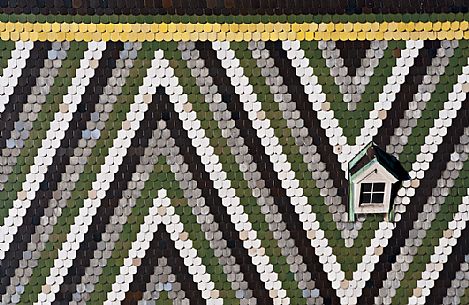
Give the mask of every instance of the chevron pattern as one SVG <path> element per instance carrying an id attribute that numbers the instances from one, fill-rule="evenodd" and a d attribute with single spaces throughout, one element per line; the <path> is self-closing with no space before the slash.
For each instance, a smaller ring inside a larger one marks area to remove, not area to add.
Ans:
<path id="1" fill-rule="evenodd" d="M 469 229 L 466 225 L 469 217 L 469 43 L 465 40 L 350 41 L 146 42 L 37 42 L 20 41 L 0 41 L 0 292 L 2 304 L 40 305 L 134 304 L 469 304 Z M 360 215 L 354 223 L 347 220 L 347 163 L 371 140 L 399 158 L 411 177 L 398 192 L 395 223 L 386 222 L 381 215 Z"/>

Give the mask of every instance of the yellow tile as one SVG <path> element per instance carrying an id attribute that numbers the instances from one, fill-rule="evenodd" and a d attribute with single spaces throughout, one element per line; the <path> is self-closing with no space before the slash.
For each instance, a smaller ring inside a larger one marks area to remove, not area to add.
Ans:
<path id="1" fill-rule="evenodd" d="M 21 32 L 20 35 L 20 40 L 25 41 L 30 40 L 30 32 Z"/>
<path id="2" fill-rule="evenodd" d="M 99 23 L 101 24 L 97 24 L 97 32 L 104 33 L 106 30 L 106 24 Z"/>
<path id="3" fill-rule="evenodd" d="M 97 31 L 97 27 L 96 24 L 88 24 L 88 31 L 92 33 L 96 32 Z"/>
<path id="4" fill-rule="evenodd" d="M 124 33 L 129 33 L 133 31 L 132 26 L 132 24 L 130 24 L 126 23 L 122 25 L 122 29 Z"/>
<path id="5" fill-rule="evenodd" d="M 238 32 L 239 30 L 239 25 L 235 23 L 231 23 L 229 26 L 229 30 L 234 33 Z"/>
<path id="6" fill-rule="evenodd" d="M 248 24 L 240 24 L 239 27 L 239 31 L 244 33 L 248 31 L 249 29 Z"/>
<path id="7" fill-rule="evenodd" d="M 21 23 L 15 23 L 15 31 L 21 32 L 24 31 L 24 25 Z"/>
<path id="8" fill-rule="evenodd" d="M 468 29 L 469 27 L 469 22 L 467 21 L 464 21 L 460 22 L 460 30 L 464 31 Z"/>
<path id="9" fill-rule="evenodd" d="M 451 23 L 451 30 L 453 31 L 455 31 L 459 30 L 460 26 L 460 25 L 459 21 L 455 21 Z"/>
<path id="10" fill-rule="evenodd" d="M 303 41 L 305 38 L 305 32 L 303 31 L 299 31 L 298 33 L 297 31 L 296 38 L 298 40 Z"/>
<path id="11" fill-rule="evenodd" d="M 163 23 L 159 25 L 159 32 L 164 33 L 168 31 L 168 25 L 165 23 Z"/>
<path id="12" fill-rule="evenodd" d="M 235 39 L 235 34 L 234 32 L 228 31 L 226 34 L 226 40 L 230 41 L 234 41 Z"/>
<path id="13" fill-rule="evenodd" d="M 224 23 L 224 24 L 221 25 L 221 31 L 227 33 L 225 32 L 229 32 L 229 24 Z"/>
<path id="14" fill-rule="evenodd" d="M 151 31 L 151 26 L 148 24 L 141 24 L 141 31 L 145 33 L 147 33 Z"/>
<path id="15" fill-rule="evenodd" d="M 113 34 L 108 32 L 105 32 L 101 33 L 102 40 L 107 41 L 111 40 L 111 34 Z"/>
<path id="16" fill-rule="evenodd" d="M 113 24 L 106 24 L 105 27 L 105 31 L 109 33 L 113 33 L 115 30 L 115 25 Z"/>
<path id="17" fill-rule="evenodd" d="M 182 36 L 180 32 L 175 32 L 174 34 L 173 32 L 172 40 L 177 41 L 181 41 Z M 199 33 L 199 36 L 206 34 L 207 33 Z"/>
<path id="18" fill-rule="evenodd" d="M 343 32 L 344 30 L 345 25 L 342 23 L 337 23 L 339 24 L 335 24 L 335 31 L 339 32 Z"/>
<path id="19" fill-rule="evenodd" d="M 186 31 L 186 25 L 182 23 L 178 23 L 177 25 L 177 29 L 176 33 L 177 32 L 181 33 Z"/>
<path id="20" fill-rule="evenodd" d="M 305 34 L 305 40 L 310 41 L 314 40 L 314 32 L 310 31 L 307 31 Z"/>
<path id="21" fill-rule="evenodd" d="M 287 40 L 289 35 L 290 31 L 286 32 L 288 31 L 283 31 L 278 33 L 279 40 L 284 41 L 282 40 Z M 299 31 L 298 33 L 300 33 Z"/>
<path id="22" fill-rule="evenodd" d="M 217 40 L 217 32 L 211 31 L 213 32 L 208 33 L 207 35 L 208 41 L 211 41 L 212 42 Z M 251 33 L 249 32 L 244 33 L 246 36 L 247 34 L 251 35 Z"/>
<path id="23" fill-rule="evenodd" d="M 181 38 L 182 41 L 190 41 L 191 39 L 191 33 L 186 31 L 187 32 L 182 33 Z"/>
<path id="24" fill-rule="evenodd" d="M 265 31 L 268 32 L 273 32 L 274 30 L 274 24 L 270 23 L 266 23 L 268 24 L 265 24 Z"/>
<path id="25" fill-rule="evenodd" d="M 195 31 L 195 25 L 191 23 L 188 23 L 186 26 L 186 31 L 190 33 L 191 33 Z"/>
<path id="26" fill-rule="evenodd" d="M 176 24 L 172 23 L 171 22 L 168 26 L 168 32 L 173 33 L 177 31 L 177 27 Z M 197 24 L 198 27 L 202 26 L 204 25 Z"/>
<path id="27" fill-rule="evenodd" d="M 83 40 L 87 42 L 94 40 L 92 38 L 92 33 L 88 32 L 84 32 L 86 33 L 83 33 Z"/>
<path id="28" fill-rule="evenodd" d="M 66 35 L 66 40 L 69 41 L 75 40 L 75 34 L 72 32 L 67 32 Z M 34 36 L 36 37 L 35 41 L 36 39 L 37 41 L 37 34 L 36 32 L 32 32 L 30 36 L 32 40 L 33 35 Z"/>
<path id="29" fill-rule="evenodd" d="M 19 33 L 17 32 L 11 32 L 10 35 L 10 39 L 14 41 L 18 41 L 19 39 Z"/>
<path id="30" fill-rule="evenodd" d="M 441 25 L 441 29 L 444 31 L 446 31 L 450 30 L 451 26 L 451 23 L 447 21 L 445 23 L 444 21 Z"/>
<path id="31" fill-rule="evenodd" d="M 25 31 L 29 32 L 33 31 L 33 24 L 28 22 L 29 23 L 25 23 L 24 28 Z M 63 29 L 61 30 L 65 32 L 68 32 Z M 68 27 L 68 24 L 67 25 Z"/>
<path id="32" fill-rule="evenodd" d="M 270 33 L 270 40 L 275 41 L 279 40 L 278 39 L 278 34 L 277 32 L 274 32 Z M 292 34 L 294 34 L 293 32 Z"/>
<path id="33" fill-rule="evenodd" d="M 224 41 L 226 40 L 226 32 L 222 31 L 221 31 L 217 33 L 217 40 Z"/>
<path id="34" fill-rule="evenodd" d="M 235 33 L 235 41 L 239 42 L 243 41 L 244 37 L 244 33 L 242 32 L 239 32 Z"/>
<path id="35" fill-rule="evenodd" d="M 430 22 L 425 22 L 424 25 L 424 31 L 432 31 L 433 29 L 433 24 Z"/>
<path id="36" fill-rule="evenodd" d="M 204 31 L 207 32 L 211 32 L 213 30 L 213 26 L 212 24 L 208 24 L 208 23 L 204 25 Z"/>
<path id="37" fill-rule="evenodd" d="M 317 23 L 311 23 L 309 26 L 309 30 L 314 32 L 318 30 L 319 26 Z"/>
<path id="38" fill-rule="evenodd" d="M 78 31 L 82 33 L 87 32 L 87 24 L 81 23 L 79 24 L 78 25 Z M 45 27 L 43 26 L 44 31 L 46 31 Z"/>
<path id="39" fill-rule="evenodd" d="M 38 40 L 41 41 L 46 41 L 48 37 L 48 33 L 44 32 L 40 32 L 38 36 Z M 13 39 L 14 40 L 12 36 L 11 39 Z"/>

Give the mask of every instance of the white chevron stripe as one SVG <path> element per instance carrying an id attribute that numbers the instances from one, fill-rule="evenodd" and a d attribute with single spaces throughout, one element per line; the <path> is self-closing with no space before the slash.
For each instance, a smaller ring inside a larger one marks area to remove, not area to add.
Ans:
<path id="1" fill-rule="evenodd" d="M 457 244 L 458 240 L 461 236 L 461 232 L 466 228 L 466 224 L 469 219 L 469 195 L 462 198 L 462 202 L 458 207 L 458 212 L 453 216 L 453 220 L 448 223 L 448 229 L 444 232 L 444 236 L 439 239 L 439 244 L 434 247 L 434 253 L 431 257 L 431 262 L 427 263 L 425 270 L 421 274 L 420 280 L 417 280 L 417 287 L 414 291 L 414 293 L 409 299 L 407 303 L 411 305 L 416 304 L 426 304 L 426 298 L 430 293 L 431 288 L 433 288 L 436 279 L 438 279 L 439 275 L 448 259 L 448 257 L 452 252 L 452 248 Z M 469 187 L 467 191 L 469 194 Z"/>
<path id="2" fill-rule="evenodd" d="M 269 157 L 287 194 L 291 198 L 291 202 L 295 207 L 295 212 L 300 216 L 300 220 L 303 224 L 303 229 L 306 231 L 317 256 L 324 267 L 323 268 L 332 284 L 333 288 L 338 290 L 338 295 L 341 299 L 341 302 L 354 302 L 351 298 L 346 299 L 342 297 L 346 295 L 345 290 L 342 288 L 345 281 L 345 273 L 341 270 L 341 266 L 328 243 L 324 231 L 320 228 L 320 224 L 308 201 L 307 197 L 303 196 L 304 190 L 299 186 L 299 182 L 296 178 L 291 165 L 288 161 L 286 155 L 282 152 L 282 148 L 268 119 L 259 119 L 257 114 L 262 110 L 261 104 L 257 99 L 257 95 L 253 93 L 253 89 L 244 73 L 244 69 L 239 65 L 239 61 L 235 56 L 234 51 L 230 50 L 230 46 L 229 42 L 213 42 L 212 45 L 227 72 L 232 84 L 235 88 L 235 92 L 239 94 L 244 109 L 248 114 L 248 116 Z M 268 133 L 269 137 L 265 137 Z"/>
<path id="3" fill-rule="evenodd" d="M 335 41 L 319 41 L 318 44 L 319 49 L 323 50 L 322 55 L 326 62 L 327 67 L 330 69 L 330 73 L 343 96 L 344 102 L 349 103 L 349 110 L 354 110 L 357 103 L 361 101 L 361 97 L 370 81 L 370 77 L 374 74 L 374 70 L 379 64 L 380 59 L 384 56 L 384 52 L 388 46 L 387 41 L 383 40 L 379 41 L 370 41 L 370 48 L 366 50 L 365 58 L 361 60 L 361 66 L 356 69 L 356 75 L 352 76 L 348 75 L 348 69 L 344 64 L 344 60 L 340 53 L 340 51 L 336 46 Z M 369 65 L 365 68 L 364 61 L 368 61 Z"/>
<path id="4" fill-rule="evenodd" d="M 38 301 L 34 304 L 51 304 L 55 299 L 55 295 L 59 290 L 60 286 L 63 282 L 64 278 L 68 273 L 68 269 L 72 264 L 80 244 L 83 240 L 85 234 L 105 195 L 111 184 L 118 169 L 124 158 L 131 143 L 131 139 L 135 136 L 135 132 L 140 126 L 140 122 L 144 119 L 144 114 L 148 109 L 148 105 L 151 101 L 148 94 L 148 90 L 155 89 L 154 87 L 150 88 L 145 85 L 139 86 L 139 92 L 130 108 L 131 110 L 126 115 L 126 119 L 122 124 L 122 129 L 118 131 L 117 137 L 113 142 L 113 147 L 111 147 L 103 165 L 101 167 L 101 172 L 96 175 L 96 180 L 92 184 L 93 189 L 89 192 L 88 197 L 84 202 L 84 206 L 79 209 L 79 213 L 75 218 L 74 224 L 71 226 L 70 231 L 67 235 L 67 239 L 62 245 L 58 253 L 58 258 L 54 260 L 54 266 L 50 269 L 50 274 L 46 279 L 46 283 L 43 287 L 43 292 L 39 293 Z M 155 58 L 152 62 L 152 69 L 160 62 Z M 148 83 L 152 76 L 146 76 L 143 83 Z M 162 56 L 162 54 L 155 52 L 155 56 Z"/>
<path id="5" fill-rule="evenodd" d="M 451 285 L 447 290 L 447 295 L 445 296 L 441 305 L 458 305 L 462 302 L 460 297 L 464 295 L 465 291 L 469 286 L 469 255 L 466 255 L 464 262 L 460 264 L 460 269 L 456 272 L 455 279 L 453 279 Z"/>
<path id="6" fill-rule="evenodd" d="M 63 102 L 60 107 L 61 111 L 55 114 L 54 120 L 50 124 L 50 128 L 46 134 L 46 138 L 42 140 L 42 145 L 34 159 L 34 164 L 30 167 L 30 171 L 26 176 L 26 180 L 23 184 L 22 191 L 18 192 L 17 198 L 4 221 L 4 225 L 0 227 L 0 259 L 3 259 L 6 251 L 8 251 L 10 244 L 13 240 L 13 237 L 17 232 L 23 221 L 23 217 L 30 206 L 32 201 L 35 197 L 40 184 L 43 180 L 48 167 L 52 162 L 53 158 L 60 143 L 63 138 L 75 111 L 77 110 L 77 106 L 81 101 L 81 97 L 90 79 L 94 74 L 94 65 L 89 64 L 96 56 L 100 56 L 102 51 L 105 47 L 105 43 L 100 43 L 90 42 L 88 45 L 89 49 L 84 53 L 85 59 L 80 61 L 80 67 L 76 73 L 76 77 L 72 79 L 72 85 L 68 87 L 68 94 L 63 97 Z"/>
<path id="7" fill-rule="evenodd" d="M 215 285 L 211 280 L 210 274 L 207 273 L 205 267 L 202 263 L 202 259 L 198 256 L 196 248 L 194 249 L 192 241 L 184 236 L 188 236 L 188 233 L 184 231 L 179 215 L 175 214 L 175 210 L 166 194 L 166 190 L 162 189 L 158 191 L 158 197 L 153 200 L 153 205 L 150 209 L 148 215 L 144 217 L 144 223 L 140 226 L 140 230 L 129 251 L 129 256 L 124 260 L 124 264 L 120 269 L 120 274 L 116 277 L 116 281 L 112 286 L 112 291 L 107 294 L 107 299 L 103 305 L 119 305 L 125 297 L 125 293 L 127 292 L 139 265 L 136 261 L 144 258 L 156 231 L 161 223 L 165 224 L 166 230 L 170 235 L 171 240 L 175 241 L 175 246 L 184 262 L 189 272 L 193 277 L 194 282 L 198 284 L 198 289 L 202 291 L 202 297 L 211 305 L 219 305 L 223 304 L 223 299 L 219 297 L 219 291 L 214 289 Z"/>
<path id="8" fill-rule="evenodd" d="M 163 257 L 158 259 L 158 264 L 159 265 L 155 266 L 153 274 L 150 277 L 150 282 L 146 284 L 146 290 L 143 294 L 142 298 L 136 305 L 149 305 L 156 301 L 160 299 L 160 292 L 165 291 L 168 293 L 168 298 L 172 300 L 174 305 L 186 305 L 190 304 L 190 300 L 185 296 L 185 292 L 182 290 L 180 282 L 176 280 L 176 276 L 173 272 L 171 266 L 167 265 L 167 257 Z"/>
<path id="9" fill-rule="evenodd" d="M 53 85 L 59 69 L 61 67 L 63 58 L 66 58 L 69 45 L 56 42 L 52 44 L 64 57 L 58 58 L 50 56 L 44 59 L 44 63 L 36 80 L 35 84 L 31 89 L 31 93 L 27 98 L 22 110 L 19 114 L 19 118 L 24 120 L 14 122 L 14 130 L 12 130 L 10 138 L 6 140 L 6 147 L 1 150 L 0 155 L 0 173 L 4 174 L 3 178 L 0 182 L 0 190 L 4 190 L 4 184 L 8 181 L 7 176 L 12 173 L 13 169 L 17 162 L 18 150 L 24 147 L 26 139 L 28 139 L 34 123 L 37 119 L 37 114 L 46 100 L 46 96 L 50 93 L 50 90 Z"/>
<path id="10" fill-rule="evenodd" d="M 412 166 L 412 170 L 410 173 L 411 178 L 416 178 L 420 180 L 424 177 L 424 172 L 428 169 L 430 164 L 433 159 L 433 147 L 442 143 L 443 137 L 447 134 L 447 130 L 451 125 L 454 118 L 455 120 L 458 111 L 461 107 L 466 98 L 466 96 L 469 91 L 467 84 L 469 83 L 469 65 L 465 65 L 462 70 L 462 74 L 458 76 L 458 83 L 453 86 L 453 91 L 448 94 L 448 100 L 444 104 L 444 109 L 439 111 L 439 118 L 434 121 L 434 126 L 430 128 L 428 135 L 425 138 L 425 142 L 421 147 L 420 152 L 416 157 L 416 161 Z M 465 60 L 469 63 L 468 59 Z"/>
<path id="11" fill-rule="evenodd" d="M 227 173 L 223 171 L 217 155 L 213 153 L 213 146 L 211 148 L 209 139 L 205 136 L 205 132 L 201 127 L 201 122 L 197 119 L 196 114 L 192 109 L 192 105 L 188 101 L 188 96 L 183 93 L 183 88 L 179 84 L 179 80 L 175 77 L 173 68 L 169 66 L 169 61 L 165 59 L 161 59 L 161 67 L 157 69 L 153 69 L 149 74 L 154 76 L 152 83 L 159 83 L 166 88 L 166 92 L 169 96 L 170 100 L 175 106 L 175 110 L 183 124 L 183 128 L 188 131 L 188 135 L 191 140 L 192 144 L 196 149 L 196 153 L 200 156 L 205 168 L 219 193 L 222 203 L 227 209 L 232 221 L 240 235 L 243 245 L 248 251 L 249 256 L 252 258 L 252 263 L 257 266 L 257 270 L 261 275 L 261 279 L 264 283 L 266 289 L 270 291 L 270 295 L 274 300 L 275 304 L 289 304 L 290 300 L 286 295 L 286 290 L 282 288 L 282 284 L 278 279 L 278 275 L 274 270 L 273 265 L 269 262 L 269 258 L 265 253 L 265 249 L 261 246 L 261 242 L 257 237 L 257 232 L 252 229 L 252 225 L 248 220 L 248 216 L 245 212 L 240 200 L 227 177 Z M 161 79 L 161 75 L 166 76 Z"/>
<path id="12" fill-rule="evenodd" d="M 248 283 L 245 281 L 246 275 L 242 272 L 240 267 L 227 244 L 223 242 L 214 241 L 213 236 L 224 236 L 219 228 L 219 224 L 214 221 L 214 215 L 210 213 L 203 196 L 196 198 L 193 194 L 202 194 L 201 189 L 197 188 L 197 183 L 194 182 L 191 171 L 184 172 L 183 169 L 188 169 L 188 164 L 183 162 L 183 156 L 179 154 L 174 150 L 170 150 L 170 155 L 166 157 L 168 164 L 173 164 L 170 169 L 175 175 L 175 179 L 179 182 L 180 186 L 189 205 L 192 209 L 192 213 L 197 217 L 197 222 L 202 225 L 200 227 L 214 252 L 214 256 L 218 257 L 218 262 L 223 268 L 223 272 L 227 275 L 227 279 L 231 284 L 231 288 L 244 300 L 255 305 L 258 301 L 253 296 L 252 290 L 248 288 Z M 172 142 L 175 140 L 169 137 L 168 142 Z M 176 164 L 180 166 L 173 166 Z"/>
<path id="13" fill-rule="evenodd" d="M 409 238 L 406 239 L 405 244 L 409 247 L 417 247 L 425 237 L 433 221 L 436 217 L 445 201 L 446 197 L 450 195 L 451 189 L 459 175 L 464 163 L 468 160 L 468 155 L 464 151 L 464 146 L 468 144 L 464 142 L 464 138 L 469 134 L 469 129 L 465 128 L 465 134 L 460 139 L 460 144 L 455 145 L 454 152 L 441 175 L 436 187 L 432 191 L 432 195 L 425 204 L 423 210 L 418 216 L 418 221 L 414 222 L 414 227 L 409 233 Z M 402 262 L 406 262 L 407 264 L 411 264 L 416 254 L 416 251 L 406 251 L 398 254 L 396 258 L 396 262 L 392 264 L 391 271 L 388 273 L 387 278 L 383 283 L 383 288 L 380 289 L 382 296 L 386 296 L 386 298 L 378 298 L 377 304 L 386 304 L 390 303 L 401 283 L 400 279 L 404 277 L 406 271 L 402 267 Z"/>
<path id="14" fill-rule="evenodd" d="M 446 68 L 449 64 L 450 59 L 454 56 L 454 52 L 458 45 L 459 44 L 457 40 L 441 42 L 441 47 L 437 49 L 436 56 L 432 60 L 431 66 L 427 67 L 427 72 L 423 79 L 422 83 L 418 85 L 418 90 L 409 104 L 409 109 L 405 110 L 403 118 L 400 122 L 399 127 L 394 130 L 394 134 L 391 136 L 390 143 L 386 148 L 387 151 L 392 154 L 398 155 L 403 151 L 404 147 L 408 142 L 408 138 L 412 133 L 414 125 L 413 122 L 417 122 L 422 116 L 426 108 L 427 103 L 431 100 L 432 95 L 436 89 L 437 85 L 440 81 L 440 77 L 445 74 Z"/>
<path id="15" fill-rule="evenodd" d="M 356 139 L 356 145 L 349 145 L 346 138 L 343 134 L 343 130 L 332 109 L 326 110 L 323 105 L 326 100 L 326 96 L 322 89 L 322 85 L 318 84 L 318 79 L 314 74 L 314 69 L 310 66 L 309 61 L 305 56 L 305 52 L 301 50 L 299 41 L 284 41 L 282 45 L 287 54 L 288 58 L 292 60 L 292 64 L 301 80 L 310 103 L 313 105 L 313 110 L 317 112 L 317 116 L 321 123 L 321 127 L 325 130 L 331 146 L 335 147 L 334 152 L 338 157 L 338 161 L 342 164 L 342 168 L 347 174 L 348 170 L 348 163 L 364 146 L 368 144 L 377 133 L 382 124 L 380 117 L 383 113 L 390 109 L 400 88 L 409 72 L 409 68 L 414 64 L 414 60 L 418 55 L 418 50 L 423 47 L 423 41 L 419 40 L 417 41 L 406 41 L 406 49 L 401 51 L 401 56 L 396 61 L 396 66 L 392 68 L 392 74 L 388 79 L 388 83 L 383 87 L 383 91 L 379 94 L 378 99 L 374 104 L 374 108 L 369 114 L 369 118 L 366 119 L 358 137 Z"/>
<path id="16" fill-rule="evenodd" d="M 311 279 L 311 275 L 303 261 L 303 257 L 298 254 L 298 249 L 288 230 L 282 216 L 275 207 L 274 200 L 270 193 L 269 189 L 259 185 L 265 185 L 265 181 L 261 178 L 261 173 L 253 169 L 258 167 L 256 162 L 247 160 L 253 160 L 253 156 L 248 153 L 249 149 L 244 143 L 242 137 L 239 137 L 240 130 L 235 127 L 235 122 L 231 117 L 230 112 L 223 107 L 217 107 L 221 104 L 225 104 L 219 91 L 208 71 L 203 60 L 195 56 L 194 47 L 194 43 L 190 42 L 182 46 L 187 49 L 183 52 L 183 57 L 188 59 L 187 65 L 191 72 L 195 76 L 200 92 L 204 97 L 205 102 L 209 105 L 213 113 L 214 120 L 218 122 L 218 127 L 222 132 L 222 136 L 227 139 L 227 143 L 240 169 L 245 168 L 251 170 L 243 172 L 243 179 L 248 182 L 248 187 L 252 190 L 252 194 L 260 207 L 266 219 L 276 219 L 276 222 L 269 222 L 269 230 L 274 233 L 273 236 L 278 242 L 277 244 L 281 250 L 282 255 L 292 262 L 290 265 L 290 269 L 299 285 L 303 285 L 311 288 L 315 287 L 314 281 L 304 279 Z M 189 60 L 193 62 L 198 61 L 197 69 Z M 222 101 L 219 103 L 214 101 Z"/>
<path id="17" fill-rule="evenodd" d="M 6 104 L 9 102 L 9 98 L 13 93 L 16 86 L 18 82 L 18 78 L 22 75 L 22 71 L 26 64 L 26 59 L 28 59 L 30 55 L 30 51 L 33 47 L 33 41 L 20 41 L 16 41 L 14 50 L 12 50 L 11 57 L 7 62 L 7 67 L 3 71 L 3 73 L 0 77 L 0 113 L 2 113 L 5 109 Z"/>
<path id="18" fill-rule="evenodd" d="M 412 183 L 404 182 L 403 187 L 399 192 L 396 201 L 401 204 L 399 214 L 404 213 L 407 205 L 411 202 L 411 198 L 415 195 L 415 189 L 419 184 L 419 180 L 423 179 L 426 171 L 433 159 L 433 154 L 445 135 L 449 126 L 451 126 L 452 122 L 466 97 L 467 92 L 463 91 L 468 87 L 463 85 L 468 83 L 469 77 L 469 64 L 462 68 L 463 73 L 458 76 L 458 83 L 453 86 L 453 91 L 448 94 L 448 101 L 444 103 L 444 109 L 439 111 L 439 118 L 434 121 L 434 126 L 430 129 L 429 133 L 425 138 L 425 143 L 420 147 L 420 152 L 417 156 L 416 161 L 412 166 L 412 170 L 409 174 L 414 179 Z M 383 231 L 377 230 L 373 239 L 372 244 L 381 240 L 387 244 L 387 240 L 392 236 L 392 228 Z M 396 221 L 400 221 L 400 215 L 396 215 Z M 424 210 L 429 208 L 428 203 L 424 206 Z M 385 240 L 381 239 L 384 234 Z"/>
<path id="19" fill-rule="evenodd" d="M 300 147 L 299 151 L 303 158 L 304 163 L 308 165 L 308 169 L 311 173 L 319 188 L 323 185 L 328 185 L 332 187 L 322 188 L 320 194 L 324 199 L 324 203 L 328 205 L 329 211 L 333 216 L 337 229 L 341 231 L 341 235 L 345 240 L 345 245 L 352 248 L 354 240 L 351 236 L 358 236 L 358 232 L 363 227 L 363 218 L 358 216 L 355 222 L 347 222 L 348 217 L 347 213 L 347 209 L 340 196 L 337 195 L 337 188 L 334 187 L 325 163 L 321 161 L 321 156 L 317 151 L 317 147 L 313 144 L 313 140 L 305 126 L 297 123 L 302 121 L 296 102 L 292 99 L 287 87 L 283 81 L 283 77 L 275 73 L 276 75 L 271 74 L 273 70 L 263 63 L 271 59 L 269 51 L 259 46 L 253 49 L 253 55 L 260 52 L 260 56 L 257 59 L 257 64 L 265 78 L 265 82 L 274 98 L 274 101 L 278 103 L 280 111 L 282 111 L 283 117 L 291 131 L 291 136 L 295 138 L 296 145 Z"/>

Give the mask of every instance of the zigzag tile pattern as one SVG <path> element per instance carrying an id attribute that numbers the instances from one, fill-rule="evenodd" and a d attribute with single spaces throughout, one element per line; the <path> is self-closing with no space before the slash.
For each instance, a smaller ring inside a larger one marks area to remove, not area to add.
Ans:
<path id="1" fill-rule="evenodd" d="M 0 292 L 2 304 L 68 305 L 105 304 L 387 304 L 469 304 L 469 178 L 469 45 L 466 40 L 344 41 L 241 41 L 131 42 L 91 41 L 49 42 L 1 41 L 0 82 Z M 400 159 L 412 179 L 404 183 L 397 196 L 395 223 L 389 223 L 380 215 L 360 215 L 354 223 L 347 218 L 347 162 L 372 140 Z"/>

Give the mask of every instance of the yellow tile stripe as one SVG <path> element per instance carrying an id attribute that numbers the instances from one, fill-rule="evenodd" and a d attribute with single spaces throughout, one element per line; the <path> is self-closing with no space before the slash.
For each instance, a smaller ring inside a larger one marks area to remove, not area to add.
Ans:
<path id="1" fill-rule="evenodd" d="M 469 38 L 469 23 L 465 21 L 446 22 L 406 22 L 328 23 L 259 23 L 255 24 L 217 23 L 206 23 L 202 24 L 180 23 L 128 24 L 42 23 L 0 22 L 0 36 L 1 40 L 65 41 L 93 41 L 189 41 L 204 40 L 213 41 L 218 40 L 239 41 L 262 40 L 266 41 L 287 40 L 397 40 L 422 39 L 433 40 Z"/>

